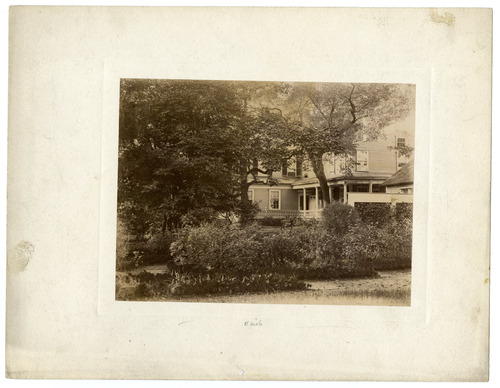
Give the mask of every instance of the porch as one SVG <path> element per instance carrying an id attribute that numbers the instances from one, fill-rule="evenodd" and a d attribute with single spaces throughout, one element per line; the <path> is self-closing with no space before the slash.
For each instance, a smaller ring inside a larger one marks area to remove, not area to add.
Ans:
<path id="1" fill-rule="evenodd" d="M 323 209 L 321 207 L 320 209 L 306 210 L 260 210 L 258 214 L 257 214 L 255 218 L 258 219 L 271 218 L 282 219 L 294 217 L 298 217 L 306 219 L 310 219 L 321 218 Z"/>

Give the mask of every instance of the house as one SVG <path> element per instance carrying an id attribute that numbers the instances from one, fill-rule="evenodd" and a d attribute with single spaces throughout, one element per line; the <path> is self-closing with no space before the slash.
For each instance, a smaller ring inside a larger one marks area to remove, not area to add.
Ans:
<path id="1" fill-rule="evenodd" d="M 404 170 L 398 176 L 407 176 L 410 170 L 413 180 L 413 163 L 409 163 L 409 158 L 398 154 L 396 147 L 406 146 L 413 147 L 414 141 L 413 130 L 405 129 L 409 126 L 392 125 L 384 130 L 382 136 L 374 142 L 364 137 L 358 138 L 355 154 L 351 156 L 345 155 L 324 155 L 323 165 L 327 177 L 331 200 L 352 204 L 359 202 L 412 202 L 412 196 L 409 186 L 402 189 L 390 182 L 401 182 L 400 178 L 390 181 L 398 172 Z M 324 205 L 319 182 L 314 173 L 308 165 L 307 160 L 292 160 L 280 171 L 274 172 L 271 177 L 265 176 L 258 176 L 260 182 L 249 187 L 248 199 L 259 204 L 260 211 L 256 218 L 284 218 L 288 216 L 300 216 L 306 218 L 319 218 Z M 408 195 L 401 197 L 400 190 L 405 190 Z M 393 187 L 399 188 L 393 195 Z"/>
<path id="2" fill-rule="evenodd" d="M 398 193 L 411 194 L 413 193 L 414 169 L 414 164 L 413 160 L 409 162 L 404 166 L 400 169 L 392 176 L 381 184 L 386 188 L 386 193 Z"/>

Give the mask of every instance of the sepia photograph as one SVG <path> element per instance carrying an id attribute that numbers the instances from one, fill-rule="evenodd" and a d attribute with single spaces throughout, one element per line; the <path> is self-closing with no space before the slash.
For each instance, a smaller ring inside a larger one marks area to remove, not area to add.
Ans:
<path id="1" fill-rule="evenodd" d="M 375 7 L 275 6 L 252 6 L 203 7 L 13 6 L 3 14 L 9 26 L 8 97 L 7 198 L 5 357 L 5 377 L 14 380 L 44 379 L 53 386 L 54 379 L 125 380 L 169 380 L 175 385 L 212 381 L 212 385 L 265 383 L 273 386 L 322 381 L 350 382 L 355 381 L 494 381 L 498 359 L 495 345 L 497 320 L 490 312 L 490 299 L 495 302 L 494 245 L 490 247 L 494 186 L 492 171 L 492 10 L 485 8 L 437 8 Z"/>
<path id="2" fill-rule="evenodd" d="M 120 84 L 115 298 L 119 301 L 164 301 L 232 303 L 411 306 L 411 272 L 412 256 L 413 177 L 415 145 L 415 84 L 231 81 L 122 78 Z"/>

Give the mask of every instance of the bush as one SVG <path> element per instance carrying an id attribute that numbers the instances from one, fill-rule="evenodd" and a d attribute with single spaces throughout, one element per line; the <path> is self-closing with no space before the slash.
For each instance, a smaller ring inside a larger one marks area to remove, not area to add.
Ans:
<path id="1" fill-rule="evenodd" d="M 175 263 L 184 270 L 196 274 L 216 274 L 221 273 L 233 276 L 246 276 L 276 272 L 305 278 L 307 274 L 315 273 L 314 278 L 330 279 L 335 278 L 374 275 L 373 264 L 376 257 L 371 245 L 367 244 L 369 234 L 362 224 L 351 226 L 341 235 L 337 235 L 326 229 L 320 224 L 312 223 L 296 227 L 283 228 L 271 235 L 263 234 L 254 226 L 241 229 L 236 227 L 222 228 L 210 225 L 194 228 L 184 228 L 178 231 L 170 248 Z"/>
<path id="2" fill-rule="evenodd" d="M 147 297 L 151 295 L 152 293 L 150 289 L 146 283 L 139 283 L 136 287 L 134 291 L 134 295 L 137 297 Z"/>
<path id="3" fill-rule="evenodd" d="M 240 277 L 223 274 L 214 274 L 196 275 L 188 273 L 181 273 L 177 271 L 172 271 L 168 273 L 158 274 L 153 274 L 146 272 L 142 272 L 136 275 L 130 275 L 128 281 L 136 284 L 134 291 L 134 296 L 142 298 L 154 298 L 172 296 L 181 296 L 215 294 L 228 294 L 250 292 L 271 292 L 289 290 L 297 290 L 306 289 L 307 285 L 303 282 L 295 278 L 276 273 L 254 274 L 247 276 Z"/>
<path id="4" fill-rule="evenodd" d="M 373 203 L 368 202 L 364 203 L 355 203 L 355 208 L 361 220 L 365 223 L 371 225 L 385 225 L 390 220 L 392 215 L 391 204 L 389 203 Z"/>
<path id="5" fill-rule="evenodd" d="M 323 217 L 322 222 L 324 227 L 331 233 L 338 236 L 344 235 L 349 229 L 349 228 L 356 227 L 361 221 L 355 208 L 347 204 L 346 204 L 335 201 L 325 207 L 323 211 Z"/>
<path id="6" fill-rule="evenodd" d="M 297 227 L 280 229 L 277 233 L 264 237 L 262 241 L 262 248 L 261 253 L 264 263 L 269 267 L 294 267 L 307 265 L 308 258 L 305 254 L 308 250 L 311 243 L 314 239 L 314 228 L 303 226 Z"/>
<path id="7" fill-rule="evenodd" d="M 395 209 L 395 213 L 396 221 L 399 222 L 408 222 L 412 223 L 413 215 L 413 203 L 397 203 Z"/>
<path id="8" fill-rule="evenodd" d="M 266 226 L 281 227 L 283 224 L 283 219 L 281 218 L 276 218 L 268 216 L 257 220 L 258 224 L 262 226 Z"/>
<path id="9" fill-rule="evenodd" d="M 217 218 L 217 213 L 213 209 L 209 208 L 197 208 L 191 210 L 185 214 L 180 217 L 180 221 L 181 225 L 186 226 L 198 226 L 207 223 L 213 222 Z"/>
<path id="10" fill-rule="evenodd" d="M 373 228 L 372 233 L 372 240 L 376 240 L 378 252 L 378 257 L 375 263 L 376 270 L 390 270 L 411 268 L 412 252 L 412 225 L 411 212 L 408 211 L 409 207 L 405 206 L 403 212 L 398 215 L 397 210 L 390 220 L 383 227 L 377 228 Z"/>
<path id="11" fill-rule="evenodd" d="M 171 254 L 175 262 L 179 265 L 190 265 L 194 270 L 211 271 L 219 271 L 230 274 L 248 274 L 263 271 L 266 267 L 261 252 L 262 237 L 257 228 L 252 226 L 242 229 L 236 226 L 222 228 L 209 224 L 198 227 L 186 227 L 181 229 L 175 234 L 174 241 L 170 247 Z"/>
<path id="12" fill-rule="evenodd" d="M 154 235 L 144 244 L 142 261 L 144 265 L 158 264 L 162 264 L 167 263 L 172 260 L 170 252 L 170 244 L 172 243 L 173 239 L 172 233 L 167 230 L 164 234 L 160 233 Z"/>
<path id="13" fill-rule="evenodd" d="M 239 216 L 240 223 L 243 225 L 246 225 L 253 221 L 255 217 L 259 211 L 259 207 L 258 203 L 250 201 L 239 201 L 237 208 L 237 212 Z"/>

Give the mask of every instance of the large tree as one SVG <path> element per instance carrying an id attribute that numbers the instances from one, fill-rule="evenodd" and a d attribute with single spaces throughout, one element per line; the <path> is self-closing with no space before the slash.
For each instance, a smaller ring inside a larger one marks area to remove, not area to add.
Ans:
<path id="1" fill-rule="evenodd" d="M 300 84 L 293 84 L 288 96 L 284 110 L 283 119 L 290 129 L 289 134 L 292 138 L 296 148 L 306 156 L 319 182 L 323 199 L 326 203 L 330 203 L 330 195 L 324 168 L 325 155 L 332 154 L 341 154 L 352 155 L 356 147 L 356 136 L 361 133 L 374 140 L 383 135 L 382 131 L 384 127 L 403 118 L 408 114 L 414 90 L 411 85 L 391 84 L 372 84 L 314 83 Z"/>
<path id="2" fill-rule="evenodd" d="M 248 209 L 247 191 L 250 185 L 259 182 L 259 175 L 265 174 L 269 177 L 292 156 L 306 156 L 319 180 L 324 200 L 329 203 L 329 192 L 323 165 L 324 155 L 330 153 L 348 153 L 354 150 L 356 134 L 362 132 L 373 138 L 379 137 L 382 128 L 405 115 L 408 109 L 408 88 L 400 85 L 374 84 L 333 84 L 211 81 L 125 79 L 121 81 L 119 144 L 119 182 L 118 193 L 119 213 L 138 234 L 144 234 L 148 228 L 163 229 L 176 226 L 189 216 L 203 220 L 221 213 L 238 213 L 243 216 Z"/>
<path id="3" fill-rule="evenodd" d="M 163 80 L 125 80 L 121 82 L 119 145 L 119 185 L 118 200 L 120 212 L 139 234 L 144 234 L 151 226 L 164 229 L 178 225 L 189 216 L 207 219 L 221 213 L 235 213 L 244 214 L 248 209 L 247 191 L 250 184 L 258 181 L 257 176 L 262 173 L 270 175 L 274 169 L 279 168 L 290 148 L 283 132 L 286 128 L 279 116 L 260 106 L 259 102 L 275 98 L 281 91 L 281 84 L 209 81 Z"/>

